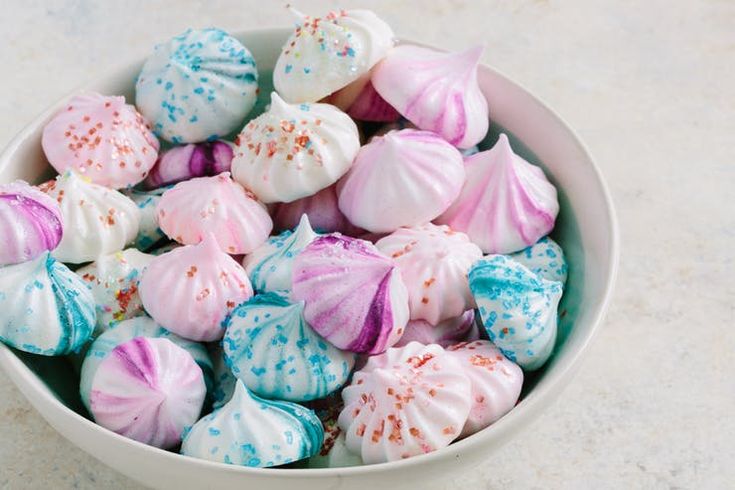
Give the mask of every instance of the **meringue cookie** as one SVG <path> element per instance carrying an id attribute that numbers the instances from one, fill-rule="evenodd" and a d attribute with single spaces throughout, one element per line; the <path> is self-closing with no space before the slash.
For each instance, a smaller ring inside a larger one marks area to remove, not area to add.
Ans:
<path id="1" fill-rule="evenodd" d="M 458 437 L 467 420 L 471 406 L 471 382 L 460 366 L 459 362 L 437 345 L 426 346 L 413 342 L 401 348 L 393 348 L 378 356 L 370 357 L 364 368 L 355 373 L 351 384 L 342 391 L 345 406 L 338 419 L 339 426 L 345 431 L 347 449 L 360 455 L 366 464 L 388 462 L 426 453 L 445 447 Z"/>
<path id="2" fill-rule="evenodd" d="M 122 192 L 128 197 L 137 205 L 140 211 L 140 221 L 137 235 L 134 240 L 133 245 L 140 250 L 144 251 L 149 249 L 166 237 L 158 224 L 158 220 L 156 208 L 163 194 L 169 188 L 163 187 L 162 188 L 146 191 L 133 188 Z"/>
<path id="3" fill-rule="evenodd" d="M 377 122 L 392 122 L 396 121 L 401 117 L 400 113 L 380 96 L 373 86 L 372 82 L 368 82 L 351 105 L 347 111 L 348 115 L 354 119 L 362 121 Z"/>
<path id="4" fill-rule="evenodd" d="M 91 292 L 80 278 L 63 264 L 52 258 L 47 251 L 33 260 L 0 268 L 0 340 L 17 349 L 31 353 L 52 356 L 78 352 L 91 335 L 96 321 L 94 299 Z"/>
<path id="5" fill-rule="evenodd" d="M 303 215 L 307 215 L 314 230 L 325 233 L 339 232 L 345 234 L 353 235 L 358 229 L 351 224 L 339 209 L 336 189 L 336 185 L 332 185 L 310 196 L 288 203 L 279 203 L 272 206 L 271 213 L 274 223 L 274 228 L 279 231 L 291 229 L 297 226 Z"/>
<path id="6" fill-rule="evenodd" d="M 422 225 L 434 219 L 447 209 L 459 194 L 466 178 L 461 155 L 458 150 L 431 132 L 407 129 L 399 131 L 393 131 L 381 137 L 374 138 L 358 152 L 352 167 L 338 185 L 339 207 L 352 224 L 373 232 L 391 232 L 403 226 Z"/>
<path id="7" fill-rule="evenodd" d="M 226 362 L 223 347 L 219 344 L 209 343 L 210 355 L 213 365 L 213 374 L 212 405 L 215 410 L 222 407 L 231 399 L 234 392 L 237 379 L 233 374 Z"/>
<path id="8" fill-rule="evenodd" d="M 462 369 L 471 381 L 471 393 L 472 405 L 468 419 L 462 431 L 461 437 L 465 437 L 475 433 L 487 427 L 499 419 L 514 407 L 520 395 L 523 381 L 523 372 L 520 367 L 502 355 L 499 349 L 489 341 L 483 340 L 457 344 L 447 348 L 447 353 L 459 361 Z"/>
<path id="9" fill-rule="evenodd" d="M 327 342 L 308 325 L 303 317 L 304 303 L 291 303 L 283 293 L 271 292 L 255 296 L 236 308 L 228 318 L 226 333 L 223 340 L 225 358 L 232 371 L 251 391 L 266 398 L 299 402 L 322 398 L 337 390 L 347 381 L 355 361 L 355 355 L 338 349 Z"/>
<path id="10" fill-rule="evenodd" d="M 147 188 L 151 189 L 184 181 L 195 177 L 214 176 L 230 170 L 234 153 L 232 144 L 222 140 L 174 147 L 162 153 L 144 183 Z"/>
<path id="11" fill-rule="evenodd" d="M 181 247 L 183 246 L 176 242 L 168 242 L 147 252 L 151 255 L 155 256 L 159 256 Z"/>
<path id="12" fill-rule="evenodd" d="M 140 217 L 140 212 L 136 204 L 129 198 L 117 191 L 92 183 L 73 172 L 69 171 L 40 187 L 59 203 L 64 224 L 65 232 L 58 246 L 51 254 L 60 261 L 76 264 L 95 260 L 98 256 L 122 250 L 126 245 L 134 240 L 138 232 Z"/>
<path id="13" fill-rule="evenodd" d="M 433 344 L 437 344 L 445 348 L 458 343 L 471 341 L 479 339 L 479 330 L 475 318 L 475 310 L 468 310 L 459 316 L 447 319 L 435 325 L 432 324 L 425 320 L 410 320 L 407 325 L 404 333 L 400 340 L 395 344 L 395 347 L 402 347 L 413 341 L 426 345 Z"/>
<path id="14" fill-rule="evenodd" d="M 369 242 L 336 234 L 317 238 L 296 257 L 293 267 L 293 299 L 305 302 L 304 316 L 311 327 L 338 348 L 359 353 L 377 354 L 395 344 L 402 334 L 408 320 L 408 295 L 399 270 L 391 260 L 385 257 Z"/>
<path id="15" fill-rule="evenodd" d="M 344 431 L 338 426 L 337 419 L 341 409 L 341 400 L 337 409 L 328 411 L 324 413 L 317 410 L 317 414 L 321 420 L 324 430 L 324 440 L 321 448 L 318 453 L 303 462 L 303 467 L 308 468 L 335 468 L 355 466 L 362 466 L 363 462 L 359 454 L 351 452 L 347 447 Z"/>
<path id="16" fill-rule="evenodd" d="M 287 104 L 273 91 L 269 110 L 247 124 L 235 141 L 236 147 L 232 167 L 233 177 L 265 203 L 280 202 L 290 202 L 312 195 L 336 182 L 349 168 L 360 147 L 359 135 L 356 125 L 345 113 L 328 104 Z"/>
<path id="17" fill-rule="evenodd" d="M 329 13 L 323 17 L 311 17 L 298 14 L 301 18 L 294 31 L 284 46 L 274 68 L 273 79 L 275 88 L 284 99 L 290 102 L 315 102 L 359 79 L 387 54 L 394 43 L 394 34 L 390 27 L 371 11 L 356 9 Z"/>
<path id="18" fill-rule="evenodd" d="M 55 249 L 62 237 L 63 231 L 63 225 L 61 213 L 57 202 L 44 193 L 22 181 L 18 181 L 8 184 L 0 184 L 0 266 L 20 263 L 37 258 L 45 252 Z"/>
<path id="19" fill-rule="evenodd" d="M 210 234 L 200 244 L 180 247 L 153 259 L 143 274 L 139 284 L 139 294 L 145 308 L 152 318 L 167 329 L 185 338 L 198 341 L 212 341 L 221 339 L 224 334 L 223 321 L 235 306 L 251 297 L 254 292 L 246 273 L 238 263 L 220 249 L 214 236 Z"/>
<path id="20" fill-rule="evenodd" d="M 321 423 L 313 412 L 295 403 L 266 400 L 251 394 L 241 381 L 238 381 L 232 399 L 221 408 L 201 419 L 185 434 L 181 449 L 181 454 L 217 462 L 236 465 L 256 467 L 269 467 L 281 465 L 309 457 L 316 453 L 322 445 L 323 431 Z"/>
<path id="21" fill-rule="evenodd" d="M 83 403 L 88 410 L 90 409 L 90 395 L 92 388 L 92 382 L 101 362 L 118 346 L 139 337 L 167 339 L 188 352 L 202 371 L 205 385 L 209 388 L 214 386 L 213 363 L 206 348 L 202 344 L 185 339 L 168 331 L 147 316 L 139 316 L 115 324 L 96 338 L 87 351 L 82 364 L 80 375 L 80 396 Z"/>
<path id="22" fill-rule="evenodd" d="M 523 265 L 505 256 L 492 254 L 477 262 L 469 272 L 470 288 L 478 305 L 481 319 L 491 341 L 500 348 L 504 355 L 521 366 L 524 370 L 535 370 L 542 366 L 549 358 L 553 350 L 557 332 L 557 309 L 562 293 L 562 283 L 545 280 L 532 272 Z"/>
<path id="23" fill-rule="evenodd" d="M 542 238 L 533 245 L 525 249 L 510 255 L 509 257 L 525 266 L 532 272 L 547 280 L 560 282 L 563 286 L 566 282 L 568 269 L 562 248 L 555 242 L 547 236 Z"/>
<path id="24" fill-rule="evenodd" d="M 297 227 L 292 231 L 288 230 L 276 236 L 269 238 L 267 242 L 245 257 L 243 265 L 256 292 L 279 291 L 290 291 L 292 270 L 294 258 L 319 235 L 312 230 L 307 214 L 303 215 Z"/>
<path id="25" fill-rule="evenodd" d="M 229 171 L 213 177 L 199 177 L 177 184 L 163 195 L 156 208 L 159 225 L 166 235 L 180 243 L 192 245 L 199 243 L 207 233 L 212 233 L 223 250 L 230 254 L 241 254 L 251 252 L 266 241 L 272 229 L 272 221 L 265 207 L 249 192 L 230 178 Z"/>
<path id="26" fill-rule="evenodd" d="M 155 163 L 160 145 L 148 124 L 132 105 L 127 105 L 123 96 L 107 96 L 91 93 L 73 97 L 65 108 L 58 112 L 44 128 L 42 138 L 42 148 L 49 162 L 60 174 L 70 169 L 88 177 L 96 184 L 117 189 L 131 186 L 143 180 Z"/>
<path id="27" fill-rule="evenodd" d="M 377 92 L 402 115 L 422 129 L 437 133 L 453 145 L 462 148 L 468 148 L 482 141 L 488 131 L 489 123 L 487 101 L 478 84 L 477 68 L 484 48 L 478 46 L 459 53 L 443 53 L 427 48 L 409 45 L 401 45 L 392 50 L 373 72 L 372 83 Z"/>
<path id="28" fill-rule="evenodd" d="M 258 74 L 255 61 L 249 50 L 236 39 L 220 29 L 208 28 L 196 30 L 189 29 L 165 43 L 156 46 L 154 52 L 146 61 L 136 83 L 136 105 L 147 119 L 152 122 L 154 131 L 165 140 L 175 143 L 195 143 L 218 138 L 229 134 L 242 125 L 245 118 L 255 105 L 258 88 Z"/>
<path id="29" fill-rule="evenodd" d="M 114 348 L 108 356 L 100 362 L 91 384 L 90 411 L 96 423 L 126 437 L 146 444 L 165 449 L 175 447 L 180 443 L 183 431 L 197 421 L 203 406 L 206 390 L 202 372 L 188 352 L 166 339 L 137 337 Z"/>
<path id="30" fill-rule="evenodd" d="M 75 271 L 86 283 L 91 290 L 96 304 L 97 316 L 97 335 L 117 322 L 145 314 L 138 292 L 138 284 L 144 270 L 154 257 L 131 248 L 123 251 L 99 257 L 95 262 Z"/>
<path id="31" fill-rule="evenodd" d="M 466 233 L 485 253 L 504 254 L 515 252 L 533 244 L 552 230 L 559 208 L 556 189 L 547 179 L 540 168 L 527 162 L 513 152 L 507 137 L 502 133 L 492 149 L 475 154 L 465 160 L 467 179 L 461 193 L 454 203 L 435 221 Z"/>
<path id="32" fill-rule="evenodd" d="M 410 320 L 423 319 L 435 325 L 444 320 L 461 315 L 462 313 L 475 307 L 466 275 L 473 263 L 482 258 L 482 252 L 464 233 L 456 232 L 445 226 L 429 224 L 410 228 L 401 228 L 376 242 L 376 247 L 385 255 L 392 258 L 400 269 L 409 294 Z"/>

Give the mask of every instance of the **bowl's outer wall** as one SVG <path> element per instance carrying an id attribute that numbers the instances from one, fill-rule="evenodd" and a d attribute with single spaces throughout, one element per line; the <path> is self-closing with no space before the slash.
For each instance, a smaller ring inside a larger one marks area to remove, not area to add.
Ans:
<path id="1" fill-rule="evenodd" d="M 471 437 L 428 455 L 388 464 L 340 469 L 310 470 L 268 470 L 237 467 L 191 459 L 137 443 L 99 427 L 76 412 L 79 408 L 75 401 L 76 387 L 58 380 L 76 379 L 76 375 L 60 373 L 53 366 L 71 369 L 66 360 L 40 359 L 36 356 L 19 354 L 0 344 L 0 363 L 21 391 L 49 423 L 68 439 L 106 464 L 146 485 L 158 488 L 242 488 L 246 485 L 266 485 L 270 489 L 291 489 L 296 482 L 303 490 L 332 488 L 355 489 L 383 483 L 392 489 L 451 487 L 452 475 L 484 461 L 491 451 L 499 447 L 538 415 L 569 381 L 603 314 L 609 299 L 617 266 L 618 243 L 617 230 L 609 194 L 599 173 L 586 150 L 571 130 L 549 109 L 519 86 L 488 67 L 482 66 L 479 73 L 481 87 L 489 102 L 493 124 L 485 144 L 493 144 L 501 127 L 508 132 L 517 151 L 530 161 L 541 164 L 560 191 L 561 214 L 553 235 L 562 245 L 570 261 L 569 286 L 560 309 L 560 331 L 555 355 L 543 371 L 529 375 L 523 399 L 515 409 L 491 427 Z M 35 120 L 15 138 L 0 156 L 0 184 L 20 178 L 39 183 L 52 175 L 41 149 L 41 131 L 47 120 L 64 104 L 64 99 Z M 254 54 L 261 74 L 270 73 L 289 31 L 285 28 L 245 32 L 238 36 Z M 143 61 L 139 61 L 81 88 L 108 94 L 122 94 L 133 101 L 134 81 Z M 261 99 L 266 100 L 268 90 L 262 90 Z M 269 86 L 269 80 L 262 80 L 262 86 Z"/>

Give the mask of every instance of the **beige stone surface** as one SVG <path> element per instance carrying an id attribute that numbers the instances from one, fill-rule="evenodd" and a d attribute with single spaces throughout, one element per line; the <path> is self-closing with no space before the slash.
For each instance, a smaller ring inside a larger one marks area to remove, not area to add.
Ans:
<path id="1" fill-rule="evenodd" d="M 540 419 L 499 452 L 491 454 L 481 472 L 458 476 L 456 488 L 731 488 L 735 479 L 735 333 L 735 1 L 656 0 L 460 1 L 292 1 L 300 10 L 317 13 L 336 6 L 369 6 L 389 21 L 399 35 L 455 50 L 476 42 L 488 46 L 483 59 L 539 95 L 568 120 L 589 146 L 607 178 L 617 204 L 623 240 L 621 269 L 614 303 L 581 372 L 561 398 Z M 88 78 L 104 72 L 120 62 L 146 53 L 152 45 L 190 26 L 216 25 L 230 30 L 292 23 L 279 1 L 181 1 L 5 0 L 0 11 L 0 147 L 38 112 Z M 0 373 L 0 488 L 139 488 L 65 441 L 38 416 L 4 374 Z"/>

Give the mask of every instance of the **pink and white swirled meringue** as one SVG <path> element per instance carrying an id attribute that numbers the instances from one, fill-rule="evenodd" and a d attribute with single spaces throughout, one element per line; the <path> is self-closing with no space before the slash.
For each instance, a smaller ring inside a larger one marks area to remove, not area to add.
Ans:
<path id="1" fill-rule="evenodd" d="M 430 452 L 447 446 L 459 436 L 470 412 L 471 404 L 471 382 L 456 359 L 436 344 L 425 346 L 415 341 L 403 347 L 390 349 L 381 355 L 370 357 L 366 365 L 354 374 L 352 383 L 341 392 L 345 405 L 338 419 L 339 426 L 345 431 L 346 445 L 349 450 L 360 455 L 365 463 L 370 464 L 393 461 Z"/>
<path id="2" fill-rule="evenodd" d="M 160 154 L 159 158 L 144 183 L 147 188 L 153 189 L 187 180 L 196 177 L 213 176 L 230 170 L 234 153 L 232 144 L 222 140 L 174 147 Z"/>
<path id="3" fill-rule="evenodd" d="M 477 70 L 483 48 L 478 46 L 459 53 L 443 53 L 428 48 L 410 45 L 402 45 L 393 49 L 383 61 L 373 70 L 372 83 L 378 93 L 402 115 L 422 129 L 435 132 L 457 147 L 466 148 L 474 146 L 484 138 L 489 128 L 488 104 L 478 84 Z"/>
<path id="4" fill-rule="evenodd" d="M 382 255 L 370 242 L 335 234 L 317 238 L 296 256 L 293 266 L 293 296 L 295 300 L 305 302 L 304 316 L 310 326 L 327 340 L 338 348 L 352 352 L 374 354 L 379 353 L 396 343 L 402 334 L 408 320 L 408 295 L 399 271 L 392 260 Z"/>
<path id="5" fill-rule="evenodd" d="M 350 170 L 338 184 L 339 208 L 353 225 L 372 232 L 391 232 L 403 226 L 423 225 L 437 217 L 449 207 L 459 194 L 465 179 L 462 157 L 458 150 L 438 136 L 430 132 L 406 129 L 399 131 L 392 131 L 381 137 L 374 138 L 360 149 Z"/>
<path id="6" fill-rule="evenodd" d="M 63 232 L 63 221 L 58 202 L 37 188 L 23 181 L 17 181 L 12 183 L 0 185 L 0 266 L 21 263 L 37 258 L 45 252 L 55 249 L 61 240 Z"/>
<path id="7" fill-rule="evenodd" d="M 117 189 L 134 185 L 143 180 L 155 163 L 158 155 L 159 144 L 149 125 L 133 106 L 125 103 L 125 98 L 121 96 L 105 96 L 95 93 L 74 96 L 66 106 L 59 111 L 43 129 L 42 146 L 49 163 L 61 174 L 69 168 L 88 177 L 95 183 Z"/>
<path id="8" fill-rule="evenodd" d="M 192 245 L 198 243 L 209 233 L 213 234 L 222 249 L 230 254 L 245 254 L 254 250 L 266 241 L 273 227 L 272 221 L 266 209 L 253 194 L 231 179 L 229 172 L 225 172 L 216 176 L 195 178 L 178 184 L 164 193 L 156 208 L 160 228 L 170 238 L 180 243 Z"/>
<path id="9" fill-rule="evenodd" d="M 409 293 L 410 318 L 414 320 L 423 319 L 435 325 L 444 320 L 458 316 L 476 306 L 470 290 L 467 275 L 472 264 L 482 258 L 482 252 L 464 233 L 452 231 L 448 226 L 430 224 L 407 228 L 401 228 L 376 242 L 376 247 L 385 255 L 392 258 L 398 266 Z"/>
<path id="10" fill-rule="evenodd" d="M 155 321 L 168 330 L 190 340 L 201 341 L 212 341 L 221 339 L 226 329 L 222 324 L 229 313 L 239 304 L 253 296 L 253 289 L 245 271 L 234 259 L 221 250 L 214 236 L 209 233 L 199 245 L 190 245 L 177 248 L 153 259 L 144 272 L 139 284 L 139 295 L 147 312 Z"/>
<path id="11" fill-rule="evenodd" d="M 288 203 L 278 203 L 271 207 L 271 213 L 274 223 L 274 228 L 278 231 L 282 231 L 295 228 L 299 223 L 303 215 L 307 215 L 314 230 L 324 233 L 339 232 L 344 234 L 353 235 L 358 233 L 359 229 L 351 224 L 339 209 L 336 189 L 336 185 L 332 185 L 311 196 Z"/>
<path id="12" fill-rule="evenodd" d="M 447 319 L 435 325 L 425 320 L 410 320 L 407 325 L 404 333 L 400 340 L 395 344 L 395 347 L 402 347 L 413 341 L 426 345 L 433 344 L 437 344 L 445 348 L 452 345 L 462 342 L 467 342 L 480 339 L 480 334 L 478 325 L 475 319 L 475 310 L 468 310 L 461 315 Z"/>
<path id="13" fill-rule="evenodd" d="M 92 380 L 90 398 L 90 411 L 98 424 L 126 437 L 160 448 L 171 448 L 180 444 L 183 431 L 195 423 L 199 417 L 204 401 L 206 389 L 202 371 L 189 353 L 169 340 L 161 338 L 137 337 L 118 346 L 100 363 Z"/>
<path id="14" fill-rule="evenodd" d="M 371 81 L 368 81 L 365 85 L 362 90 L 349 107 L 347 111 L 348 115 L 357 120 L 373 122 L 384 122 L 388 123 L 396 121 L 401 117 L 400 113 L 384 99 L 380 95 L 375 89 Z"/>
<path id="15" fill-rule="evenodd" d="M 553 229 L 559 207 L 556 188 L 548 181 L 542 169 L 529 163 L 514 153 L 506 135 L 501 134 L 497 143 L 489 150 L 480 152 L 467 158 L 465 164 L 467 179 L 459 197 L 436 221 L 464 233 L 487 254 L 507 254 L 521 250 L 535 243 Z"/>
<path id="16" fill-rule="evenodd" d="M 492 342 L 485 340 L 477 340 L 470 342 L 465 342 L 448 347 L 447 354 L 459 361 L 461 368 L 471 381 L 472 405 L 468 419 L 462 431 L 462 438 L 473 434 L 487 427 L 499 419 L 513 408 L 519 399 L 524 378 L 523 372 L 519 366 L 505 357 Z"/>

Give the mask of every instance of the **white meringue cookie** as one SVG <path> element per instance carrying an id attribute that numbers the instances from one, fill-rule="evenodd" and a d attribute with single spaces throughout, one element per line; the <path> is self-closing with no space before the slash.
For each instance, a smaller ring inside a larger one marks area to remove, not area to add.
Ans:
<path id="1" fill-rule="evenodd" d="M 510 258 L 524 265 L 532 272 L 542 277 L 547 280 L 560 282 L 563 286 L 566 282 L 568 269 L 563 250 L 557 243 L 547 236 L 540 239 L 539 241 L 523 250 L 510 255 Z"/>
<path id="2" fill-rule="evenodd" d="M 327 104 L 287 104 L 274 91 L 271 95 L 271 105 L 269 110 L 247 124 L 236 139 L 235 155 L 232 164 L 233 178 L 251 191 L 264 203 L 289 202 L 312 195 L 337 181 L 349 168 L 360 147 L 360 142 L 357 127 L 350 117 L 335 107 Z"/>

